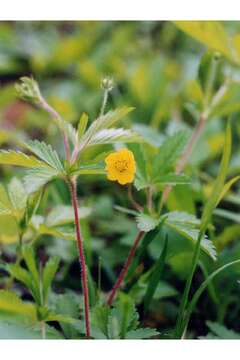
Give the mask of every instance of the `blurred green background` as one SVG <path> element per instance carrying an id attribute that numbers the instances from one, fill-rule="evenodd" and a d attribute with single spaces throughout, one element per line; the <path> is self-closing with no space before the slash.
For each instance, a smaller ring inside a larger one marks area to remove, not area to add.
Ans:
<path id="1" fill-rule="evenodd" d="M 100 85 L 101 80 L 105 75 L 114 77 L 115 86 L 110 95 L 107 110 L 122 105 L 132 106 L 136 108 L 124 122 L 136 130 L 151 144 L 159 146 L 164 136 L 179 128 L 191 130 L 197 122 L 203 97 L 198 75 L 198 69 L 202 56 L 208 51 L 219 51 L 222 57 L 222 75 L 227 84 L 227 92 L 211 116 L 204 132 L 195 149 L 187 170 L 194 180 L 191 185 L 175 186 L 167 203 L 167 210 L 186 211 L 199 216 L 204 202 L 208 195 L 217 172 L 223 143 L 226 119 L 232 115 L 233 151 L 229 176 L 238 175 L 240 168 L 240 149 L 239 145 L 240 127 L 239 115 L 240 109 L 240 22 L 210 23 L 206 33 L 199 31 L 192 22 L 184 25 L 167 22 L 131 22 L 90 22 L 0 22 L 0 148 L 18 148 L 20 139 L 33 138 L 43 139 L 62 152 L 61 139 L 56 128 L 47 114 L 16 98 L 14 83 L 22 76 L 32 76 L 37 80 L 44 95 L 66 120 L 76 125 L 82 112 L 88 113 L 91 121 L 99 114 L 103 94 Z M 113 205 L 130 206 L 127 194 L 127 189 L 106 181 L 102 176 L 80 178 L 79 188 L 80 202 L 92 209 L 91 215 L 82 221 L 89 265 L 96 281 L 100 258 L 103 268 L 102 289 L 109 290 L 132 242 L 136 229 L 134 221 L 127 216 L 116 211 Z M 174 324 L 178 304 L 193 250 L 178 236 L 165 273 L 150 312 L 145 322 L 160 329 L 167 329 Z M 216 291 L 219 297 L 218 306 L 214 305 L 208 293 L 204 295 L 190 325 L 194 336 L 206 335 L 208 331 L 205 321 L 213 319 L 240 332 L 239 287 L 236 282 L 239 272 L 235 270 L 216 280 Z M 240 191 L 238 182 L 215 213 L 211 237 L 219 253 L 217 262 L 213 264 L 211 260 L 203 258 L 209 271 L 226 262 L 240 257 L 240 217 L 239 213 Z M 52 254 L 60 255 L 63 261 L 62 267 L 56 283 L 56 291 L 67 289 L 79 291 L 79 271 L 75 243 L 54 237 L 40 235 L 37 245 L 40 258 Z M 40 210 L 44 213 L 48 212 L 52 204 L 70 204 L 68 192 L 64 185 L 58 181 L 50 185 Z M 0 221 L 0 241 L 3 255 L 12 259 L 17 234 L 11 222 L 7 228 L 5 219 Z M 22 176 L 20 170 L 1 166 L 0 179 L 4 185 L 14 176 Z M 152 264 L 158 253 L 161 245 L 151 244 L 145 266 Z M 200 270 L 193 286 L 198 285 L 204 276 Z M 145 196 L 136 194 L 141 203 Z M 98 154 L 99 147 L 90 150 Z M 139 274 L 144 270 L 140 265 Z"/>

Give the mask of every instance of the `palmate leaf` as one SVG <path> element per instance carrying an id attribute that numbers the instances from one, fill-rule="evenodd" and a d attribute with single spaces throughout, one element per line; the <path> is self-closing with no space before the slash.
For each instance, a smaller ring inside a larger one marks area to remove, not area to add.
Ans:
<path id="1" fill-rule="evenodd" d="M 88 145 L 94 135 L 98 132 L 104 129 L 110 128 L 131 111 L 133 110 L 133 108 L 127 107 L 121 107 L 123 108 L 118 108 L 113 111 L 110 111 L 96 119 L 90 126 L 80 141 L 78 147 L 79 151 L 83 148 Z"/>
<path id="2" fill-rule="evenodd" d="M 199 232 L 200 221 L 193 215 L 183 212 L 178 212 L 176 211 L 163 215 L 164 220 L 164 225 L 173 229 L 178 233 L 194 242 L 196 242 L 198 238 Z M 201 242 L 201 246 L 202 250 L 215 260 L 216 258 L 216 250 L 211 240 L 208 239 L 206 235 L 205 235 Z"/>
<path id="3" fill-rule="evenodd" d="M 9 151 L 4 150 L 0 150 L 0 164 L 18 166 L 32 168 L 37 167 L 41 167 L 45 168 L 49 166 L 45 163 L 39 160 L 35 157 L 33 156 L 29 156 L 19 151 L 7 150 Z"/>
<path id="4" fill-rule="evenodd" d="M 30 194 L 37 191 L 46 184 L 50 181 L 57 177 L 60 173 L 55 169 L 48 167 L 46 168 L 34 168 L 27 171 L 25 176 L 23 180 L 25 188 L 28 194 Z"/>
<path id="5" fill-rule="evenodd" d="M 139 142 L 141 141 L 141 137 L 139 135 L 128 129 L 118 128 L 111 128 L 109 129 L 105 129 L 101 130 L 94 135 L 89 142 L 88 146 L 93 145 L 106 144 L 110 144 L 118 142 L 128 143 L 135 142 Z"/>
<path id="6" fill-rule="evenodd" d="M 35 141 L 30 141 L 26 143 L 27 148 L 42 160 L 52 167 L 53 168 L 60 172 L 64 172 L 64 168 L 59 158 L 57 152 L 50 146 L 52 145 L 47 145 L 46 143 L 38 141 L 39 140 L 33 140 Z"/>

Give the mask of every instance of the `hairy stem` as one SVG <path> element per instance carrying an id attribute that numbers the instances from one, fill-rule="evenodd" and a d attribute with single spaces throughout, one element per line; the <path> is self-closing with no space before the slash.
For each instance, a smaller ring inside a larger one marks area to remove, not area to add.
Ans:
<path id="1" fill-rule="evenodd" d="M 84 253 L 83 242 L 80 229 L 79 216 L 78 212 L 77 189 L 76 181 L 75 179 L 71 179 L 70 181 L 69 179 L 69 185 L 71 196 L 72 204 L 74 211 L 75 226 L 76 232 L 77 244 L 79 253 L 79 257 L 81 269 L 81 278 L 84 300 L 84 304 L 85 322 L 86 334 L 87 338 L 91 338 L 90 320 L 89 303 L 89 299 L 87 279 L 87 273 L 85 257 Z"/>
<path id="2" fill-rule="evenodd" d="M 42 339 L 45 340 L 46 338 L 46 330 L 45 321 L 41 321 L 40 323 L 41 333 Z"/>
<path id="3" fill-rule="evenodd" d="M 39 104 L 40 107 L 50 114 L 50 115 L 58 124 L 62 132 L 63 139 L 66 157 L 67 160 L 70 161 L 71 154 L 70 149 L 69 143 L 67 135 L 63 129 L 61 128 L 60 124 L 62 120 L 61 117 L 57 111 L 48 104 L 46 100 L 42 97 L 41 98 Z"/>
<path id="4" fill-rule="evenodd" d="M 138 245 L 144 234 L 144 232 L 143 231 L 139 231 L 135 239 L 134 243 L 130 251 L 126 261 L 117 280 L 112 289 L 109 297 L 107 301 L 108 305 L 111 306 L 113 302 L 117 292 L 122 283 L 123 280 L 128 270 L 132 260 L 134 256 Z"/>

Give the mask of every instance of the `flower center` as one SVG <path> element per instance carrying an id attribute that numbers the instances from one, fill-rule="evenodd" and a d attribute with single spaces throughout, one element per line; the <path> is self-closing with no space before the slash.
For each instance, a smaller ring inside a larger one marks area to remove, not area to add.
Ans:
<path id="1" fill-rule="evenodd" d="M 126 172 L 124 171 L 128 170 L 128 161 L 126 160 L 117 160 L 114 165 L 115 169 L 121 173 Z"/>

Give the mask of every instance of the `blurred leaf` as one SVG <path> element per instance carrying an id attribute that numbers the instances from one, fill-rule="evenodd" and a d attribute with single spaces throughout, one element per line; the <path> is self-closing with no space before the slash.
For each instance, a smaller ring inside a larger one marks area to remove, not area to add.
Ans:
<path id="1" fill-rule="evenodd" d="M 226 130 L 225 141 L 223 153 L 221 162 L 218 176 L 215 182 L 213 190 L 206 205 L 205 205 L 201 221 L 201 231 L 203 234 L 206 230 L 214 209 L 217 206 L 218 200 L 221 195 L 221 193 L 223 189 L 226 176 L 228 168 L 231 152 L 231 130 L 230 123 L 228 122 Z"/>
<path id="2" fill-rule="evenodd" d="M 126 335 L 125 339 L 132 339 L 136 340 L 141 339 L 149 339 L 155 336 L 159 335 L 159 333 L 156 329 L 150 328 L 140 328 L 138 329 L 129 331 Z"/>
<path id="3" fill-rule="evenodd" d="M 154 218 L 147 214 L 141 213 L 139 213 L 136 217 L 137 226 L 140 231 L 148 232 L 152 230 L 157 227 L 158 223 L 159 225 L 159 220 Z"/>
<path id="4" fill-rule="evenodd" d="M 146 312 L 150 305 L 153 297 L 158 285 L 160 279 L 162 275 L 163 269 L 165 264 L 165 260 L 167 251 L 167 239 L 166 237 L 163 247 L 162 251 L 156 263 L 155 264 L 148 281 L 148 283 L 145 295 L 143 300 L 144 304 L 144 310 L 146 314 Z"/>
<path id="5" fill-rule="evenodd" d="M 174 21 L 175 25 L 183 31 L 195 39 L 201 42 L 205 45 L 214 50 L 218 51 L 232 61 L 237 60 L 233 56 L 233 54 L 228 36 L 222 24 L 218 21 Z"/>
<path id="6" fill-rule="evenodd" d="M 24 302 L 13 292 L 2 290 L 0 290 L 0 317 L 5 316 L 6 318 L 9 317 L 18 317 L 20 316 L 22 318 L 23 322 L 33 323 L 37 321 L 37 319 L 36 310 L 34 305 L 30 303 Z"/>
<path id="7" fill-rule="evenodd" d="M 235 332 L 235 331 L 227 329 L 224 325 L 217 323 L 218 322 L 207 321 L 206 323 L 208 327 L 214 335 L 221 339 L 240 339 L 240 334 Z"/>

